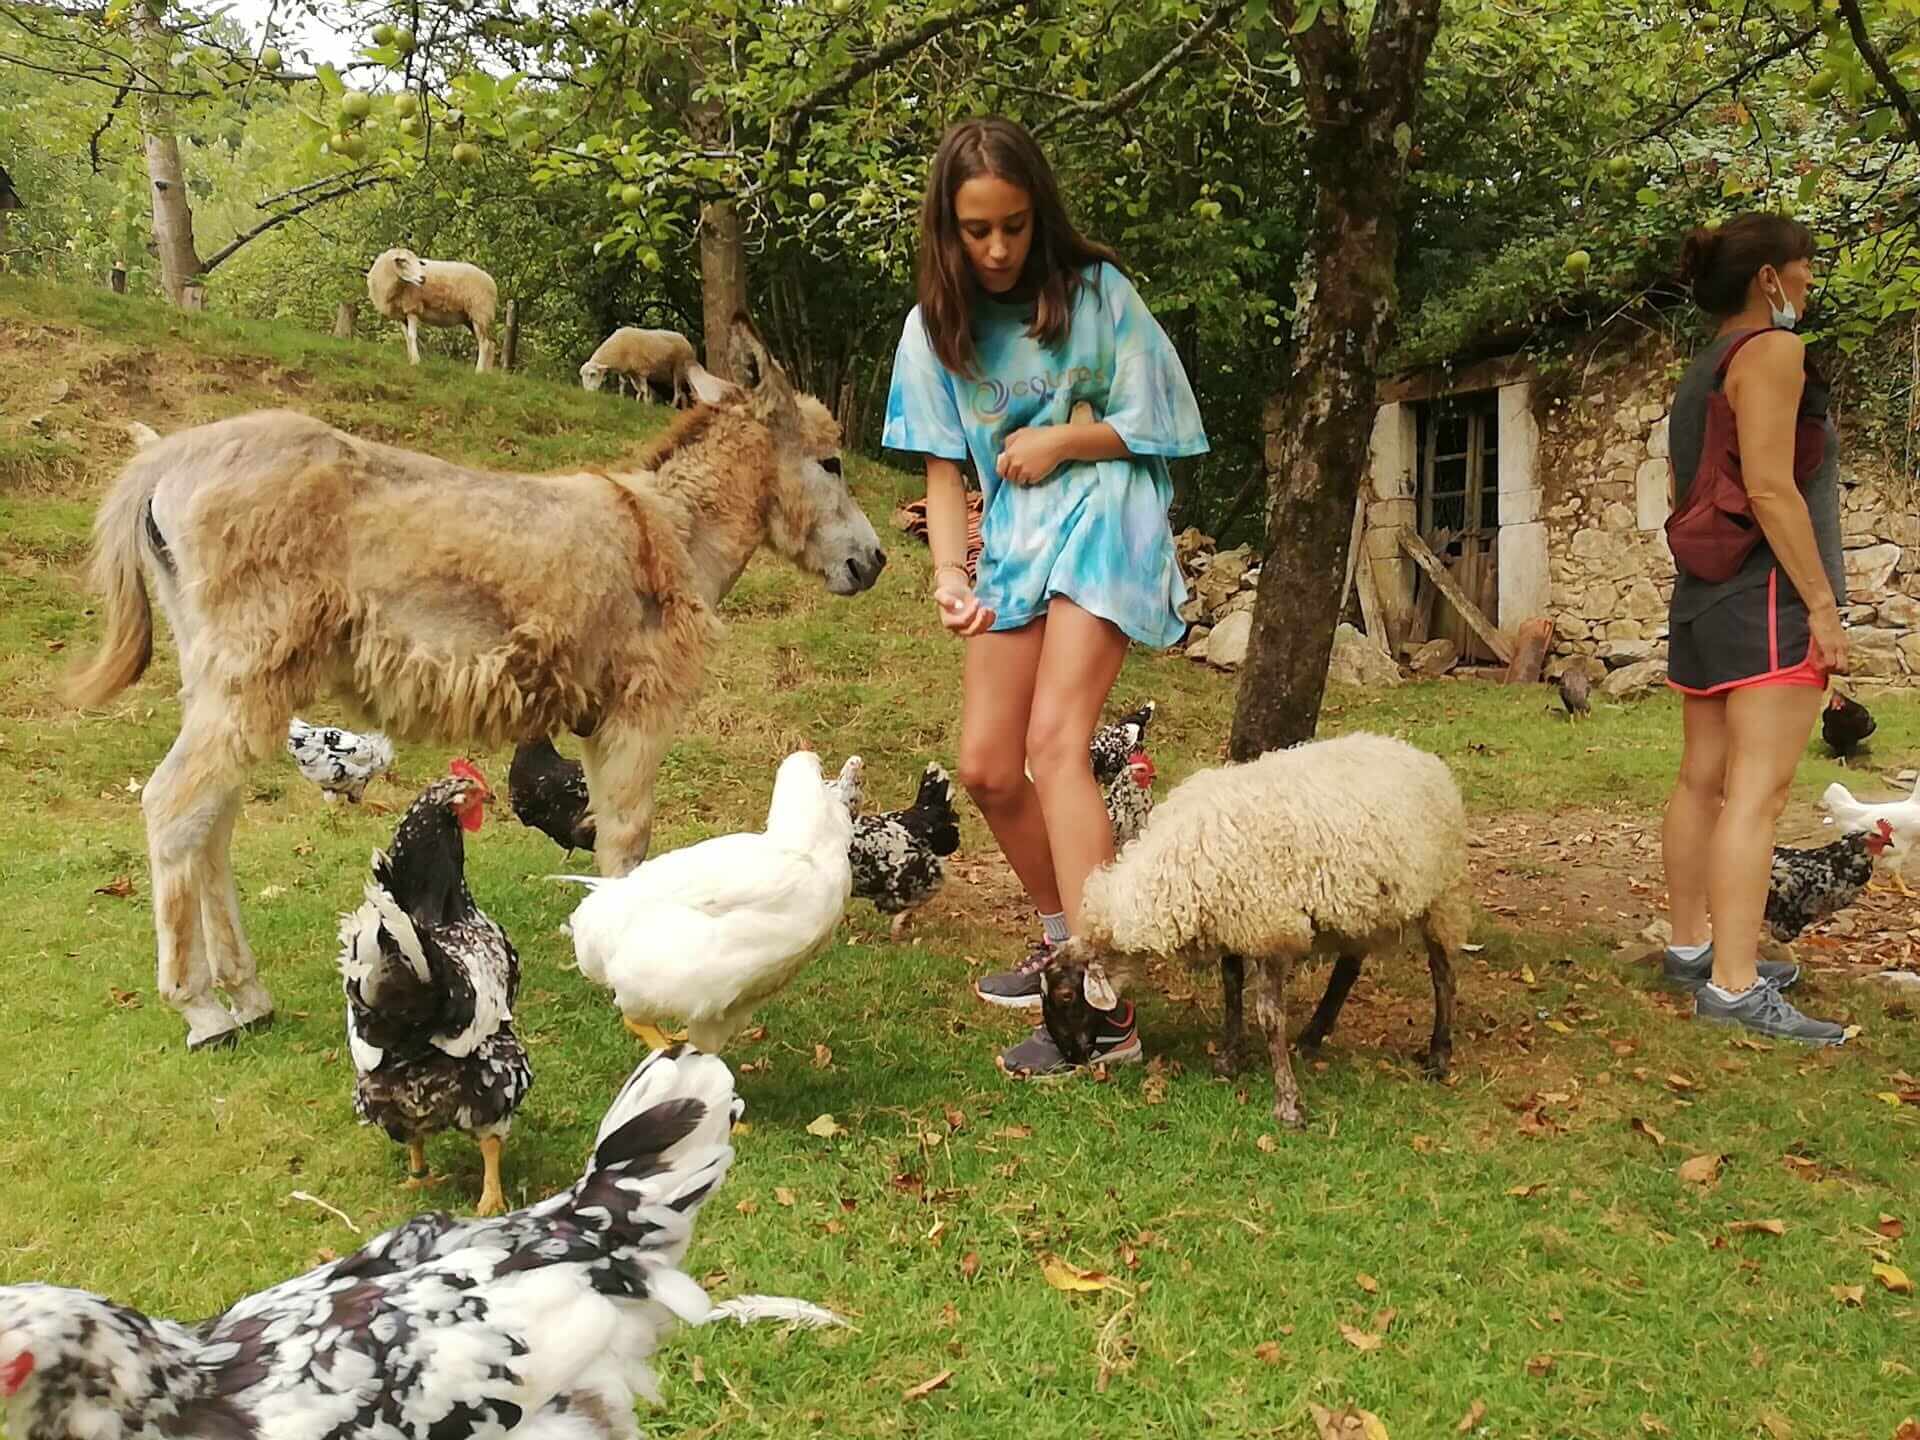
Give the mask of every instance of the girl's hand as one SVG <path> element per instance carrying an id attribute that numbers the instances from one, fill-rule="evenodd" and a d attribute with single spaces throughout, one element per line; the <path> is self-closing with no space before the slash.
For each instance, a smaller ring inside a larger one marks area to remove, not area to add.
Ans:
<path id="1" fill-rule="evenodd" d="M 1848 674 L 1849 648 L 1846 633 L 1835 606 L 1828 606 L 1809 614 L 1810 634 L 1809 660 L 1829 673 Z"/>
<path id="2" fill-rule="evenodd" d="M 1032 485 L 1045 481 L 1061 464 L 1062 456 L 1059 444 L 1059 431 L 1062 427 L 1049 426 L 1037 428 L 1022 428 L 1007 435 L 996 463 L 996 468 L 1001 477 L 1015 484 Z"/>
<path id="3" fill-rule="evenodd" d="M 934 594 L 942 625 L 959 638 L 969 638 L 989 630 L 997 617 L 994 611 L 981 606 L 971 587 L 965 582 L 965 573 L 957 567 L 942 567 Z"/>

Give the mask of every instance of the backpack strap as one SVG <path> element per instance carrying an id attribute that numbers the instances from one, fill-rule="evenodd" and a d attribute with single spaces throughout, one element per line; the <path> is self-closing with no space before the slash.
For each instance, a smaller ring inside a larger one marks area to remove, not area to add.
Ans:
<path id="1" fill-rule="evenodd" d="M 1728 346 L 1716 366 L 1714 379 L 1716 390 L 1723 385 L 1728 368 L 1736 355 L 1748 342 L 1777 328 L 1771 327 L 1752 330 L 1739 334 Z"/>

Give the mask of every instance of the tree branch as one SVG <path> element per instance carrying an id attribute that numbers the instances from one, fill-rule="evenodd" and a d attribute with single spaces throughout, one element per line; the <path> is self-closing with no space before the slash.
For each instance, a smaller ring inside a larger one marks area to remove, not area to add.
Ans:
<path id="1" fill-rule="evenodd" d="M 393 181 L 391 175 L 382 173 L 365 176 L 351 184 L 312 198 L 288 210 L 275 214 L 251 229 L 237 236 L 201 264 L 200 274 L 208 274 L 252 240 L 312 209 L 360 190 Z"/>
<path id="2" fill-rule="evenodd" d="M 1857 0 L 1837 0 L 1838 9 L 1846 19 L 1854 44 L 1882 87 L 1902 121 L 1910 141 L 1920 144 L 1920 115 L 1916 114 L 1912 98 L 1883 55 L 1875 46 L 1869 34 Z"/>
<path id="3" fill-rule="evenodd" d="M 105 117 L 89 138 L 88 147 L 91 172 L 98 175 L 101 170 L 100 142 L 113 123 L 120 108 L 130 93 L 130 87 L 122 85 L 108 109 Z"/>
<path id="4" fill-rule="evenodd" d="M 1768 65 L 1803 48 L 1819 32 L 1817 27 L 1809 27 L 1793 34 L 1731 75 L 1706 88 L 1630 143 L 1636 145 L 1661 136 L 1705 101 L 1723 90 L 1736 90 L 1747 79 Z"/>
<path id="5" fill-rule="evenodd" d="M 1037 139 L 1065 121 L 1096 122 L 1130 110 L 1164 74 L 1181 61 L 1243 8 L 1244 0 L 1216 0 L 1214 7 L 1190 35 L 1114 95 L 1102 101 L 1084 101 L 1056 111 L 1035 125 L 1032 132 Z"/>

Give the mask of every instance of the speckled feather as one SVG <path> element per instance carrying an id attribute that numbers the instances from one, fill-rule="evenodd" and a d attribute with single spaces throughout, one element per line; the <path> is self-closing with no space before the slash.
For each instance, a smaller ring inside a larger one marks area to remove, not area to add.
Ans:
<path id="1" fill-rule="evenodd" d="M 395 760 L 394 746 L 386 736 L 377 732 L 364 735 L 337 727 L 311 725 L 296 717 L 290 722 L 286 747 L 302 775 L 331 796 L 342 795 L 351 803 L 359 803 L 370 780 L 391 768 Z"/>
<path id="2" fill-rule="evenodd" d="M 1135 753 L 1144 750 L 1147 733 L 1157 706 L 1151 699 L 1138 709 L 1096 731 L 1089 748 L 1095 779 L 1102 789 L 1104 802 L 1112 823 L 1116 850 L 1125 846 L 1143 828 L 1153 808 L 1152 790 L 1136 782 L 1130 764 Z"/>
<path id="3" fill-rule="evenodd" d="M 928 764 L 912 807 L 873 815 L 856 815 L 849 851 L 854 897 L 872 902 L 880 913 L 892 915 L 924 905 L 944 881 L 944 858 L 959 849 L 959 834 L 950 778 L 938 764 Z"/>

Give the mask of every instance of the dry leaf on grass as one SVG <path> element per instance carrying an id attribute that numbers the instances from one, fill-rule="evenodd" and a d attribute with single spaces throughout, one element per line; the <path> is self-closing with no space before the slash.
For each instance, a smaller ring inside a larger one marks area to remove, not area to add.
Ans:
<path id="1" fill-rule="evenodd" d="M 1525 1368 L 1528 1374 L 1536 1378 L 1543 1378 L 1551 1372 L 1556 1364 L 1553 1355 L 1543 1353 L 1534 1355 L 1527 1360 Z"/>
<path id="2" fill-rule="evenodd" d="M 1024 1140 L 1030 1138 L 1033 1133 L 1032 1128 L 1024 1125 L 1010 1125 L 993 1132 L 993 1138 L 1009 1140 Z"/>
<path id="3" fill-rule="evenodd" d="M 1263 1152 L 1271 1154 L 1277 1152 L 1278 1143 L 1273 1135 L 1264 1133 L 1256 1138 L 1256 1146 Z"/>
<path id="4" fill-rule="evenodd" d="M 134 887 L 130 877 L 122 874 L 105 885 L 94 888 L 93 893 L 118 898 L 126 898 L 132 895 Z"/>
<path id="5" fill-rule="evenodd" d="M 1254 1347 L 1253 1353 L 1255 1358 L 1268 1365 L 1277 1365 L 1283 1362 L 1283 1352 L 1281 1346 L 1275 1341 L 1265 1341 Z"/>
<path id="6" fill-rule="evenodd" d="M 1376 1278 L 1364 1272 L 1356 1275 L 1356 1283 L 1366 1294 L 1374 1294 L 1378 1292 L 1379 1285 Z"/>
<path id="7" fill-rule="evenodd" d="M 1105 1290 L 1112 1282 L 1100 1272 L 1081 1269 L 1055 1255 L 1049 1254 L 1042 1257 L 1043 1274 L 1048 1284 L 1056 1289 L 1068 1292 L 1091 1292 Z"/>
<path id="8" fill-rule="evenodd" d="M 1649 1413 L 1643 1412 L 1639 1417 L 1639 1422 L 1643 1431 L 1649 1434 L 1662 1435 L 1670 1435 L 1672 1430 Z"/>
<path id="9" fill-rule="evenodd" d="M 1898 1267 L 1887 1263 L 1876 1263 L 1872 1268 L 1872 1274 L 1889 1292 L 1908 1297 L 1914 1294 L 1914 1284 L 1905 1271 Z"/>
<path id="10" fill-rule="evenodd" d="M 1682 1182 L 1706 1186 L 1716 1182 L 1725 1156 L 1718 1154 L 1708 1154 L 1692 1157 L 1679 1167 L 1678 1176 Z"/>
<path id="11" fill-rule="evenodd" d="M 1847 1286 L 1839 1285 L 1831 1285 L 1830 1292 L 1838 1303 L 1847 1308 L 1859 1308 L 1864 1305 L 1865 1287 L 1860 1285 Z"/>
<path id="12" fill-rule="evenodd" d="M 756 1214 L 759 1208 L 757 1202 L 747 1199 L 742 1199 L 735 1207 L 738 1213 L 749 1216 Z"/>
<path id="13" fill-rule="evenodd" d="M 805 1127 L 807 1133 L 823 1139 L 830 1139 L 849 1132 L 838 1124 L 831 1112 L 818 1117 Z"/>
<path id="14" fill-rule="evenodd" d="M 1484 1400 L 1476 1399 L 1471 1405 L 1456 1427 L 1456 1433 L 1463 1434 L 1470 1433 L 1485 1418 L 1488 1408 Z"/>
<path id="15" fill-rule="evenodd" d="M 1898 1217 L 1883 1213 L 1878 1216 L 1876 1229 L 1885 1238 L 1897 1240 L 1904 1237 L 1904 1224 Z"/>
<path id="16" fill-rule="evenodd" d="M 1380 1335 L 1362 1330 L 1342 1322 L 1339 1329 L 1344 1339 L 1355 1348 L 1363 1352 L 1370 1352 L 1380 1349 L 1385 1342 Z"/>
<path id="17" fill-rule="evenodd" d="M 792 1191 L 785 1187 L 776 1187 L 773 1192 L 776 1202 L 783 1207 L 790 1207 L 794 1205 L 796 1197 Z"/>
<path id="18" fill-rule="evenodd" d="M 1787 1227 L 1784 1221 L 1777 1219 L 1765 1219 L 1761 1220 L 1747 1220 L 1732 1222 L 1729 1226 L 1730 1231 L 1737 1234 L 1748 1233 L 1764 1233 L 1776 1236 L 1783 1236 L 1786 1232 Z"/>
<path id="19" fill-rule="evenodd" d="M 827 1045 L 817 1043 L 814 1048 L 813 1061 L 813 1068 L 820 1069 L 826 1069 L 830 1067 L 833 1059 L 833 1052 Z"/>
<path id="20" fill-rule="evenodd" d="M 980 1258 L 977 1251 L 969 1251 L 964 1255 L 960 1264 L 960 1269 L 963 1279 L 969 1280 L 973 1279 L 980 1269 Z"/>
<path id="21" fill-rule="evenodd" d="M 1507 1195 L 1518 1198 L 1526 1199 L 1548 1188 L 1548 1182 L 1532 1182 L 1527 1184 L 1511 1187 L 1506 1191 Z"/>
<path id="22" fill-rule="evenodd" d="M 1375 1414 L 1350 1405 L 1338 1412 L 1331 1412 L 1316 1404 L 1310 1404 L 1310 1412 L 1320 1440 L 1390 1440 L 1388 1429 Z"/>
<path id="23" fill-rule="evenodd" d="M 1776 1411 L 1762 1409 L 1757 1416 L 1760 1425 L 1773 1440 L 1791 1440 L 1793 1432 L 1790 1422 Z"/>
<path id="24" fill-rule="evenodd" d="M 1920 1419 L 1909 1417 L 1901 1421 L 1894 1434 L 1893 1440 L 1920 1440 Z"/>
<path id="25" fill-rule="evenodd" d="M 1640 1117 L 1634 1117 L 1630 1122 L 1630 1128 L 1633 1132 L 1644 1136 L 1653 1141 L 1657 1147 L 1664 1147 L 1666 1140 L 1664 1134 Z"/>
<path id="26" fill-rule="evenodd" d="M 950 1382 L 955 1373 L 952 1369 L 947 1369 L 926 1380 L 906 1389 L 902 1396 L 904 1402 L 911 1402 L 923 1399 Z"/>

